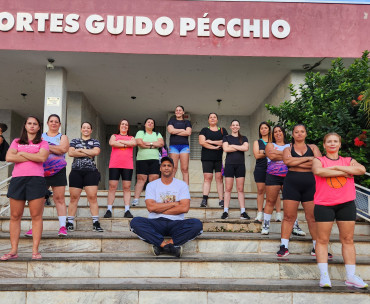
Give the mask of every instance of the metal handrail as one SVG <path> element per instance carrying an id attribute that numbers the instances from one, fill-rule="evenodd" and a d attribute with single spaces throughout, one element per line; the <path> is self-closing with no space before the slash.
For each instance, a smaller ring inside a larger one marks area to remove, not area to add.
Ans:
<path id="1" fill-rule="evenodd" d="M 0 205 L 0 216 L 7 211 L 10 207 L 10 203 L 8 198 L 6 196 L 6 200 L 5 203 Z M 4 179 L 4 180 L 0 182 L 0 190 L 8 186 L 10 179 L 11 181 L 11 176 Z M 5 169 L 12 165 L 14 163 L 10 163 L 8 162 L 1 166 L 0 165 L 0 170 Z"/>
<path id="2" fill-rule="evenodd" d="M 356 200 L 355 200 L 357 211 L 357 215 L 365 220 L 370 222 L 370 189 L 358 184 L 355 184 L 356 190 Z M 365 175 L 370 176 L 370 173 L 366 172 Z"/>

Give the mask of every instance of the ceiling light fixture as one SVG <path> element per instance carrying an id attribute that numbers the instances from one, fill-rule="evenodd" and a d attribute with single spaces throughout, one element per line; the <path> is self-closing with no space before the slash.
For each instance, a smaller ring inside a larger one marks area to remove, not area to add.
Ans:
<path id="1" fill-rule="evenodd" d="M 46 68 L 52 70 L 55 68 L 53 64 L 55 61 L 53 58 L 48 58 L 47 61 L 48 59 L 48 63 L 46 67 Z"/>

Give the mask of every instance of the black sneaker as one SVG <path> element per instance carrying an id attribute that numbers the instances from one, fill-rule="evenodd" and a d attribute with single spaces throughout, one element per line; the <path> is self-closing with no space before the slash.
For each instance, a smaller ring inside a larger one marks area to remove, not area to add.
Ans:
<path id="1" fill-rule="evenodd" d="M 74 229 L 74 224 L 69 222 L 66 222 L 66 228 L 68 231 L 72 231 L 73 233 Z"/>
<path id="2" fill-rule="evenodd" d="M 245 212 L 243 212 L 242 214 L 241 212 L 240 219 L 245 219 L 249 220 L 250 219 L 249 215 Z"/>
<path id="3" fill-rule="evenodd" d="M 280 248 L 281 249 L 277 252 L 277 256 L 280 257 L 284 257 L 288 255 L 289 255 L 289 251 L 288 248 L 285 248 L 285 245 L 281 245 Z"/>
<path id="4" fill-rule="evenodd" d="M 97 222 L 93 223 L 93 231 L 98 232 L 104 232 L 104 231 L 101 227 L 99 221 L 95 221 Z"/>
<path id="5" fill-rule="evenodd" d="M 133 216 L 130 211 L 131 210 L 127 210 L 124 215 L 124 218 L 133 218 Z"/>
<path id="6" fill-rule="evenodd" d="M 153 245 L 151 249 L 152 253 L 156 256 L 159 256 L 162 252 L 163 254 L 163 248 L 161 247 L 159 247 L 155 245 Z"/>
<path id="7" fill-rule="evenodd" d="M 228 217 L 228 212 L 223 212 L 223 215 L 222 213 L 221 219 L 227 219 Z"/>
<path id="8" fill-rule="evenodd" d="M 311 252 L 311 256 L 316 256 L 315 249 L 313 248 Z M 333 255 L 332 254 L 328 252 L 328 259 L 332 259 L 333 257 Z"/>
<path id="9" fill-rule="evenodd" d="M 200 207 L 207 207 L 207 199 L 202 199 L 202 201 L 200 205 Z"/>
<path id="10" fill-rule="evenodd" d="M 219 206 L 222 208 L 224 208 L 224 200 L 219 200 Z"/>
<path id="11" fill-rule="evenodd" d="M 183 250 L 181 246 L 175 246 L 172 244 L 168 244 L 163 247 L 163 251 L 168 254 L 171 255 L 176 256 L 174 257 L 180 258 Z"/>
<path id="12" fill-rule="evenodd" d="M 112 212 L 109 210 L 107 210 L 104 216 L 104 218 L 111 218 L 112 216 Z"/>

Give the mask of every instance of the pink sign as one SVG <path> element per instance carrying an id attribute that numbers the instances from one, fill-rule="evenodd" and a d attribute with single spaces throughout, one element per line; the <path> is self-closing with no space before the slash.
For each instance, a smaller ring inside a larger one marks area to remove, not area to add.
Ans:
<path id="1" fill-rule="evenodd" d="M 127 53 L 148 54 L 177 54 L 200 55 L 298 57 L 359 57 L 364 49 L 370 48 L 369 21 L 370 6 L 366 5 L 334 4 L 258 2 L 199 1 L 153 0 L 67 1 L 18 0 L 8 1 L 0 9 L 0 49 Z"/>

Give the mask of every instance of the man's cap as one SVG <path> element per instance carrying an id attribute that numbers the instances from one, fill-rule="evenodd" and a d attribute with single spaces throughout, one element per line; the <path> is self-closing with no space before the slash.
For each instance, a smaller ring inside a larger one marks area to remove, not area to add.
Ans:
<path id="1" fill-rule="evenodd" d="M 161 159 L 161 164 L 165 161 L 169 161 L 174 167 L 174 162 L 172 158 L 167 156 L 166 156 L 162 158 Z"/>

